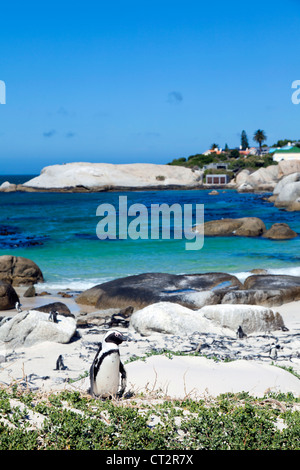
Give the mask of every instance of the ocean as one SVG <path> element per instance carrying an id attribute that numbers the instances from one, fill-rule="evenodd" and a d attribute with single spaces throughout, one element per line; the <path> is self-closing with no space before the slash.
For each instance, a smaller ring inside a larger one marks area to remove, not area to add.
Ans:
<path id="1" fill-rule="evenodd" d="M 258 268 L 266 269 L 273 273 L 300 275 L 300 237 L 283 241 L 274 241 L 262 238 L 232 237 L 205 237 L 203 248 L 199 250 L 186 250 L 186 239 L 131 240 L 133 239 L 100 240 L 95 233 L 100 218 L 95 214 L 100 204 L 106 203 L 118 208 L 120 196 L 127 196 L 128 206 L 136 203 L 145 205 L 149 210 L 152 204 L 190 204 L 194 207 L 198 204 L 204 204 L 204 221 L 225 218 L 260 217 L 268 228 L 275 222 L 285 222 L 300 235 L 300 212 L 288 212 L 275 207 L 264 199 L 268 194 L 240 194 L 233 190 L 220 190 L 218 197 L 209 195 L 210 190 L 188 190 L 142 191 L 88 193 L 0 193 L 0 255 L 6 254 L 25 257 L 33 260 L 41 269 L 45 278 L 44 290 L 53 291 L 70 288 L 71 290 L 80 291 L 106 281 L 125 276 L 147 272 L 186 273 L 225 272 L 236 274 L 241 279 L 248 275 L 250 270 Z M 0 177 L 0 184 L 4 181 L 23 183 L 36 175 L 6 175 Z"/>

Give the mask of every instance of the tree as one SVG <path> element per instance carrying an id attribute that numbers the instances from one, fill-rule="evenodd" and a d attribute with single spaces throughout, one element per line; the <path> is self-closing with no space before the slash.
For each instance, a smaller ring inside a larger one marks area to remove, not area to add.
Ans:
<path id="1" fill-rule="evenodd" d="M 262 142 L 264 142 L 266 139 L 267 141 L 267 136 L 266 136 L 264 131 L 260 129 L 258 129 L 254 134 L 253 140 L 254 139 L 259 145 L 259 149 L 261 154 L 261 150 Z"/>
<path id="2" fill-rule="evenodd" d="M 236 159 L 240 157 L 240 153 L 239 153 L 238 149 L 234 149 L 230 151 L 230 158 L 236 158 Z"/>
<path id="3" fill-rule="evenodd" d="M 247 135 L 245 131 L 244 129 L 241 134 L 241 146 L 242 150 L 247 150 L 245 149 L 249 148 L 249 145 Z"/>
<path id="4" fill-rule="evenodd" d="M 214 143 L 211 145 L 211 150 L 219 149 L 218 148 L 218 144 Z"/>

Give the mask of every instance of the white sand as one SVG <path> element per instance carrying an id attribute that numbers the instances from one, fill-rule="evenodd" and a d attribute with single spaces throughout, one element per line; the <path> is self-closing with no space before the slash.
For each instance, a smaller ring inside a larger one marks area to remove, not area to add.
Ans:
<path id="1" fill-rule="evenodd" d="M 300 380 L 294 375 L 287 371 L 272 365 L 273 361 L 247 360 L 238 360 L 231 362 L 219 362 L 199 356 L 173 356 L 172 360 L 165 356 L 151 356 L 146 361 L 142 360 L 127 363 L 128 385 L 127 389 L 137 392 L 146 392 L 152 395 L 156 393 L 175 398 L 196 398 L 205 395 L 217 396 L 222 393 L 233 392 L 247 392 L 255 396 L 263 396 L 267 391 L 278 392 L 292 392 L 295 396 L 300 397 Z M 95 349 L 103 334 L 103 330 L 94 328 L 96 335 L 86 330 L 80 330 L 82 337 L 68 344 L 59 344 L 51 342 L 46 342 L 25 348 L 20 348 L 14 351 L 2 350 L 1 354 L 7 355 L 7 361 L 0 363 L 0 384 L 5 387 L 17 382 L 34 384 L 33 389 L 43 391 L 69 389 L 86 392 L 89 385 L 88 377 L 70 384 L 65 379 L 78 379 L 87 373 L 95 355 Z M 134 340 L 122 344 L 120 348 L 122 358 L 127 361 L 134 355 L 141 357 L 151 347 L 152 341 L 164 348 L 167 335 L 157 333 L 147 338 L 141 337 L 137 332 L 129 331 Z M 281 314 L 290 334 L 295 334 L 295 348 L 299 344 L 300 324 L 300 301 L 287 304 L 276 308 Z M 291 367 L 300 375 L 300 357 L 290 362 L 277 362 L 281 366 Z M 68 369 L 60 371 L 55 370 L 56 360 L 61 353 Z M 45 304 L 58 299 L 51 296 L 37 302 Z M 58 298 L 61 302 L 66 302 L 72 308 L 73 299 Z M 286 333 L 280 331 L 273 333 L 280 338 Z M 36 303 L 38 298 L 33 298 L 31 302 Z M 126 329 L 117 328 L 122 332 Z M 35 381 L 32 373 L 37 376 Z M 31 299 L 26 299 L 29 305 Z"/>

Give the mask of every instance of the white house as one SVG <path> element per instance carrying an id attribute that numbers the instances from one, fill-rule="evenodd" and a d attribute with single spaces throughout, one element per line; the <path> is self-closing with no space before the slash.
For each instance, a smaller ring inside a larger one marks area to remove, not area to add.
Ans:
<path id="1" fill-rule="evenodd" d="M 289 146 L 288 148 L 280 149 L 276 150 L 273 155 L 273 161 L 280 162 L 278 161 L 285 160 L 300 160 L 300 148 L 296 146 Z"/>

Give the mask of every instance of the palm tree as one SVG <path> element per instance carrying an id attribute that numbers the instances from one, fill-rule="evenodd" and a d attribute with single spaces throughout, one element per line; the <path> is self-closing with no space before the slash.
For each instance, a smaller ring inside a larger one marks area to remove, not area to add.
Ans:
<path id="1" fill-rule="evenodd" d="M 211 145 L 211 150 L 218 149 L 218 144 L 214 143 Z"/>
<path id="2" fill-rule="evenodd" d="M 253 136 L 254 141 L 258 142 L 259 146 L 259 150 L 261 154 L 261 150 L 262 142 L 266 140 L 267 140 L 267 136 L 266 136 L 264 131 L 259 129 L 254 133 L 254 138 Z"/>

